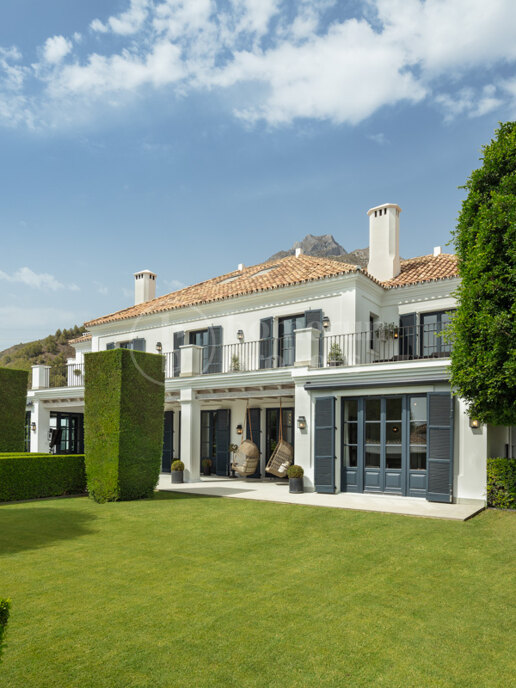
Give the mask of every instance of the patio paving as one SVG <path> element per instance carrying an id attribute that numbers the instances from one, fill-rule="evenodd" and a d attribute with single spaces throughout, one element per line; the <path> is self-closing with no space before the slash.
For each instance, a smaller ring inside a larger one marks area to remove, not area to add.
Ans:
<path id="1" fill-rule="evenodd" d="M 465 504 L 446 504 L 429 502 L 424 499 L 382 494 L 358 494 L 354 493 L 320 494 L 311 491 L 296 495 L 289 493 L 287 482 L 266 481 L 222 478 L 216 476 L 202 477 L 199 482 L 172 484 L 170 474 L 161 474 L 157 489 L 206 496 L 233 498 L 345 509 L 388 513 L 420 517 L 425 517 L 465 521 L 484 509 L 486 505 L 481 501 Z"/>

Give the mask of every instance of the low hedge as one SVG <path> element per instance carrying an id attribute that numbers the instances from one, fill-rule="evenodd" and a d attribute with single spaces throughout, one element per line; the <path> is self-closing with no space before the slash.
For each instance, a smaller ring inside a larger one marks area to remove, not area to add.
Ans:
<path id="1" fill-rule="evenodd" d="M 4 638 L 8 620 L 10 612 L 10 600 L 6 599 L 0 598 L 0 664 L 2 660 L 1 659 L 4 647 L 5 647 Z"/>
<path id="2" fill-rule="evenodd" d="M 487 500 L 488 506 L 507 509 L 516 509 L 516 459 L 504 458 L 489 458 L 487 461 Z"/>
<path id="3" fill-rule="evenodd" d="M 84 462 L 84 455 L 62 455 L 27 453 L 7 453 L 0 455 L 0 502 L 31 499 L 70 494 L 86 493 L 86 480 Z"/>

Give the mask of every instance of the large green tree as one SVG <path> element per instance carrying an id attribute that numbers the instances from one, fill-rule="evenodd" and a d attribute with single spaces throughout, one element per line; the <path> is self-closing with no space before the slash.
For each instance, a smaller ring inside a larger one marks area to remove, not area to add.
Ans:
<path id="1" fill-rule="evenodd" d="M 464 188 L 469 192 L 463 203 L 454 237 L 458 257 L 461 282 L 458 292 L 459 304 L 452 326 L 454 342 L 452 357 L 452 385 L 468 404 L 472 415 L 485 423 L 502 424 L 516 424 L 516 122 L 508 122 L 500 125 L 493 140 L 483 148 L 482 166 L 471 174 Z"/>

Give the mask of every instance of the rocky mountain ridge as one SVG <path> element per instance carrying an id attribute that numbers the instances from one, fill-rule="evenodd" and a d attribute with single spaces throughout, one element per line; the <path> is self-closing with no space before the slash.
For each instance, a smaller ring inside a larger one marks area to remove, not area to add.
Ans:
<path id="1" fill-rule="evenodd" d="M 279 251 L 271 256 L 268 260 L 276 260 L 290 255 L 294 255 L 297 248 L 301 248 L 304 254 L 312 256 L 329 258 L 341 262 L 358 265 L 362 267 L 366 267 L 369 257 L 369 248 L 357 249 L 350 252 L 346 251 L 343 246 L 339 244 L 331 234 L 327 234 L 318 236 L 310 234 L 307 234 L 302 241 L 296 241 L 293 245 L 291 249 Z"/>

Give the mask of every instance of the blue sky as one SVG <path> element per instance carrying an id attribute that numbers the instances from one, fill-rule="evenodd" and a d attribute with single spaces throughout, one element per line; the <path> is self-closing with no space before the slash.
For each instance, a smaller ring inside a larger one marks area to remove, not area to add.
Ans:
<path id="1" fill-rule="evenodd" d="M 368 207 L 392 201 L 401 205 L 401 252 L 404 257 L 424 254 L 449 241 L 464 192 L 458 189 L 478 162 L 481 146 L 489 141 L 498 122 L 516 118 L 516 6 L 513 0 L 353 0 L 344 3 L 327 0 L 72 0 L 3 0 L 0 7 L 0 349 L 132 304 L 133 272 L 148 268 L 158 273 L 158 294 L 235 269 L 238 263 L 254 264 L 309 234 L 331 233 L 348 251 L 368 245 Z"/>

